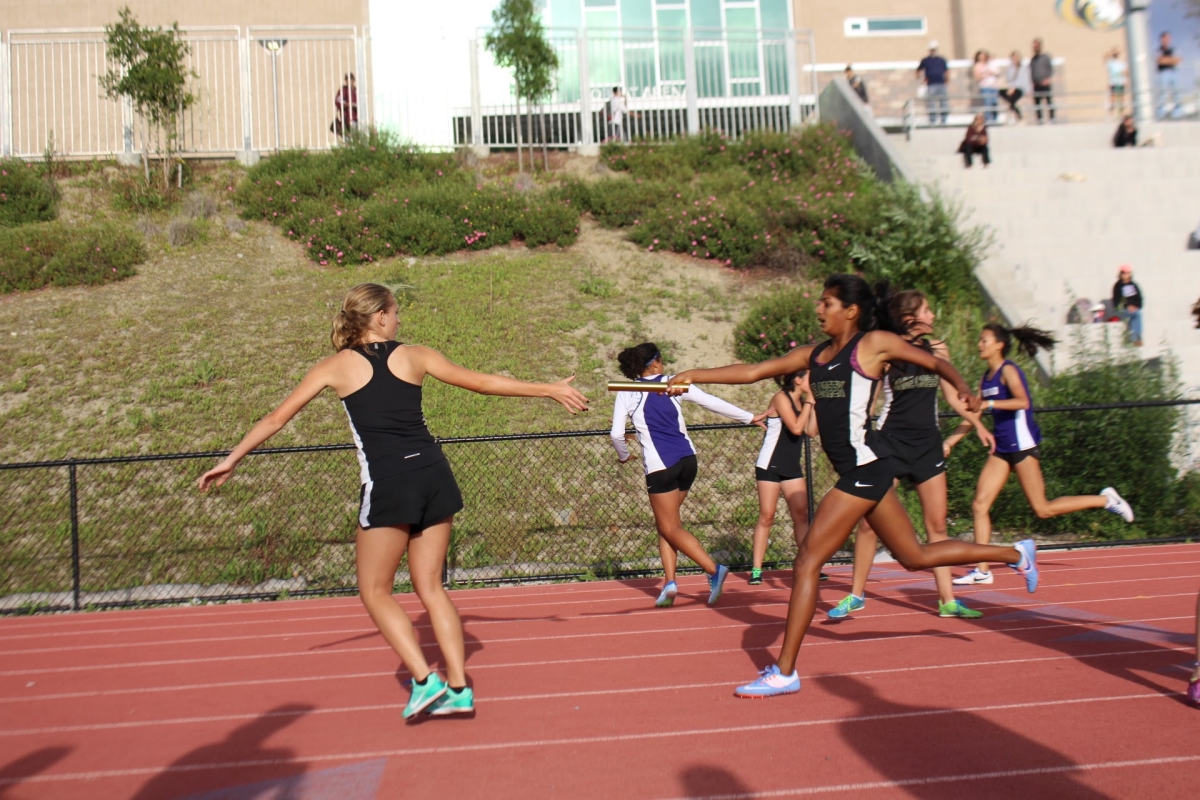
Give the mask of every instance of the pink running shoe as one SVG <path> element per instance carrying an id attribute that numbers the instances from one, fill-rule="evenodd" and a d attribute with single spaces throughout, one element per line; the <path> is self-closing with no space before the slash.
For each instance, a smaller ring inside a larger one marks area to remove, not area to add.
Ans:
<path id="1" fill-rule="evenodd" d="M 1194 678 L 1190 680 L 1187 692 L 1187 697 L 1190 703 L 1195 706 L 1200 707 L 1200 678 Z"/>

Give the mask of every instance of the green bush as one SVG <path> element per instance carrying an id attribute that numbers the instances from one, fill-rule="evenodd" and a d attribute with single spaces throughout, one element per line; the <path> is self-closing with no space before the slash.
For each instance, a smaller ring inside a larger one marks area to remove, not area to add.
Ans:
<path id="1" fill-rule="evenodd" d="M 493 186 L 476 185 L 473 175 L 462 169 L 451 155 L 425 152 L 399 145 L 386 134 L 370 132 L 329 153 L 284 152 L 258 163 L 239 186 L 234 195 L 243 217 L 262 219 L 279 227 L 290 238 L 303 244 L 309 257 L 322 264 L 357 264 L 400 254 L 421 255 L 442 254 L 464 249 L 481 250 L 519 240 L 532 247 L 547 244 L 570 245 L 577 237 L 581 193 L 570 188 L 524 193 Z"/>
<path id="2" fill-rule="evenodd" d="M 801 287 L 778 292 L 753 307 L 735 333 L 735 356 L 742 362 L 755 363 L 781 356 L 798 346 L 811 343 L 822 335 L 815 313 L 815 303 L 818 296 L 808 289 Z"/>
<path id="3" fill-rule="evenodd" d="M 143 213 L 159 211 L 170 207 L 177 199 L 170 190 L 165 191 L 155 181 L 147 182 L 139 171 L 123 171 L 114 178 L 110 185 L 112 192 L 112 204 L 117 210 L 134 213 Z"/>
<path id="4" fill-rule="evenodd" d="M 7 228 L 37 222 L 51 221 L 57 217 L 58 194 L 50 182 L 41 176 L 37 169 L 18 159 L 0 159 L 0 228 Z"/>
<path id="5" fill-rule="evenodd" d="M 143 238 L 129 227 L 108 223 L 90 226 L 69 225 L 56 221 L 0 230 L 0 292 L 35 289 L 47 286 L 95 285 L 122 279 L 136 274 L 135 266 L 146 259 L 147 253 Z"/>

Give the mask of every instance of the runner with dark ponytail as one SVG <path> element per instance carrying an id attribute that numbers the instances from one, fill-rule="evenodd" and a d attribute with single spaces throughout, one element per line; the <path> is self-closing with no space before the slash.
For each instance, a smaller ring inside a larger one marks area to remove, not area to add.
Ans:
<path id="1" fill-rule="evenodd" d="M 885 437 L 870 427 L 869 411 L 886 364 L 913 364 L 948 381 L 965 406 L 978 408 L 979 399 L 971 394 L 959 372 L 948 362 L 888 331 L 874 330 L 879 321 L 876 296 L 860 276 L 832 275 L 827 279 L 817 305 L 817 317 L 829 340 L 816 345 L 800 347 L 781 357 L 756 364 L 738 364 L 714 369 L 688 370 L 669 380 L 673 392 L 681 392 L 688 383 L 746 384 L 808 368 L 821 443 L 840 479 L 821 501 L 807 534 L 798 547 L 784 638 L 779 659 L 762 671 L 758 679 L 734 690 L 740 697 L 769 697 L 797 692 L 801 688 L 795 660 L 815 612 L 821 566 L 843 545 L 857 521 L 865 515 L 877 534 L 905 569 L 918 570 L 988 559 L 1010 564 L 1024 574 L 1029 592 L 1037 587 L 1036 547 L 1031 539 L 1010 547 L 982 547 L 953 539 L 921 545 L 893 485 L 897 470 Z"/>
<path id="2" fill-rule="evenodd" d="M 986 413 L 992 414 L 995 446 L 979 477 L 972 506 L 975 542 L 987 545 L 991 536 L 990 509 L 1012 472 L 1016 473 L 1023 492 L 1037 517 L 1045 519 L 1088 509 L 1104 509 L 1119 515 L 1127 522 L 1133 522 L 1134 515 L 1130 505 L 1110 486 L 1093 496 L 1070 496 L 1047 500 L 1040 460 L 1041 432 L 1034 419 L 1030 389 L 1024 371 L 1007 357 L 1014 343 L 1021 352 L 1032 358 L 1040 351 L 1053 349 L 1057 342 L 1048 332 L 1025 325 L 1010 329 L 996 322 L 984 326 L 977 345 L 980 356 L 988 366 L 981 382 L 981 393 Z M 986 563 L 981 563 L 975 569 L 953 581 L 957 585 L 992 584 L 993 577 Z M 964 421 L 945 442 L 946 456 L 970 429 L 972 422 Z"/>

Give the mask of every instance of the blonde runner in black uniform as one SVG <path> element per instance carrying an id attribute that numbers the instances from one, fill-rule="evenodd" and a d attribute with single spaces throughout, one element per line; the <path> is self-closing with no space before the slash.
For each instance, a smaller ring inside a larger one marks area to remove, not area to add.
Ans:
<path id="1" fill-rule="evenodd" d="M 876 299 L 862 277 L 835 274 L 827 279 L 817 307 L 818 319 L 829 340 L 818 345 L 797 348 L 784 356 L 757 364 L 738 364 L 715 369 L 688 370 L 673 377 L 669 383 L 677 393 L 690 383 L 744 384 L 809 368 L 822 446 L 840 477 L 835 487 L 823 498 L 796 557 L 784 639 L 778 661 L 764 669 L 756 681 L 737 688 L 735 694 L 744 697 L 766 697 L 799 692 L 801 682 L 795 670 L 796 658 L 815 611 L 820 569 L 845 542 L 857 520 L 864 516 L 905 569 L 913 570 L 969 563 L 979 558 L 1011 564 L 1025 576 L 1028 591 L 1037 589 L 1036 547 L 1030 539 L 1011 547 L 987 547 L 951 540 L 921 545 L 893 486 L 896 472 L 882 437 L 868 426 L 870 404 L 886 363 L 907 362 L 933 371 L 950 382 L 968 407 L 980 404 L 952 365 L 886 331 L 873 330 L 876 325 Z"/>
<path id="2" fill-rule="evenodd" d="M 349 291 L 333 323 L 332 342 L 336 354 L 317 363 L 279 407 L 256 424 L 222 462 L 204 474 L 198 483 L 201 492 L 224 484 L 244 457 L 283 428 L 309 402 L 328 387 L 342 399 L 349 417 L 362 473 L 361 505 L 356 536 L 356 559 L 359 594 L 371 618 L 413 677 L 411 697 L 402 715 L 407 719 L 426 709 L 435 716 L 473 712 L 473 691 L 466 685 L 463 631 L 459 616 L 441 581 L 454 513 L 463 507 L 460 493 L 439 446 L 427 430 L 421 409 L 421 386 L 426 376 L 482 394 L 553 399 L 572 413 L 588 408 L 587 398 L 569 384 L 573 377 L 555 383 L 531 383 L 464 369 L 430 348 L 397 344 L 398 307 L 391 290 L 377 284 L 360 284 Z M 429 668 L 409 617 L 392 598 L 396 570 L 406 550 L 413 588 L 426 609 L 446 667 L 448 682 Z"/>

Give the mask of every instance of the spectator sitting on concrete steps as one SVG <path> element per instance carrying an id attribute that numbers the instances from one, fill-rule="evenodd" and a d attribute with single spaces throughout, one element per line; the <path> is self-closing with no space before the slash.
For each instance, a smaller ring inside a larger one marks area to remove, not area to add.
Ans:
<path id="1" fill-rule="evenodd" d="M 845 69 L 845 76 L 847 81 L 866 107 L 870 109 L 867 90 L 863 79 L 855 73 L 852 65 L 847 65 Z"/>
<path id="2" fill-rule="evenodd" d="M 1135 121 L 1132 114 L 1125 114 L 1114 135 L 1113 144 L 1114 148 L 1133 147 L 1137 147 L 1137 137 L 1138 133 Z"/>
<path id="3" fill-rule="evenodd" d="M 1132 279 L 1132 266 L 1125 264 L 1120 267 L 1118 281 L 1113 285 L 1112 296 L 1112 304 L 1126 322 L 1128 338 L 1132 344 L 1139 347 L 1143 345 L 1142 336 L 1143 328 L 1142 317 L 1143 299 L 1139 287 Z"/>
<path id="4" fill-rule="evenodd" d="M 988 137 L 984 113 L 977 113 L 967 130 L 964 138 L 958 150 L 963 155 L 966 167 L 971 168 L 973 156 L 977 154 L 981 156 L 985 169 L 990 163 L 990 154 L 988 146 Z"/>

